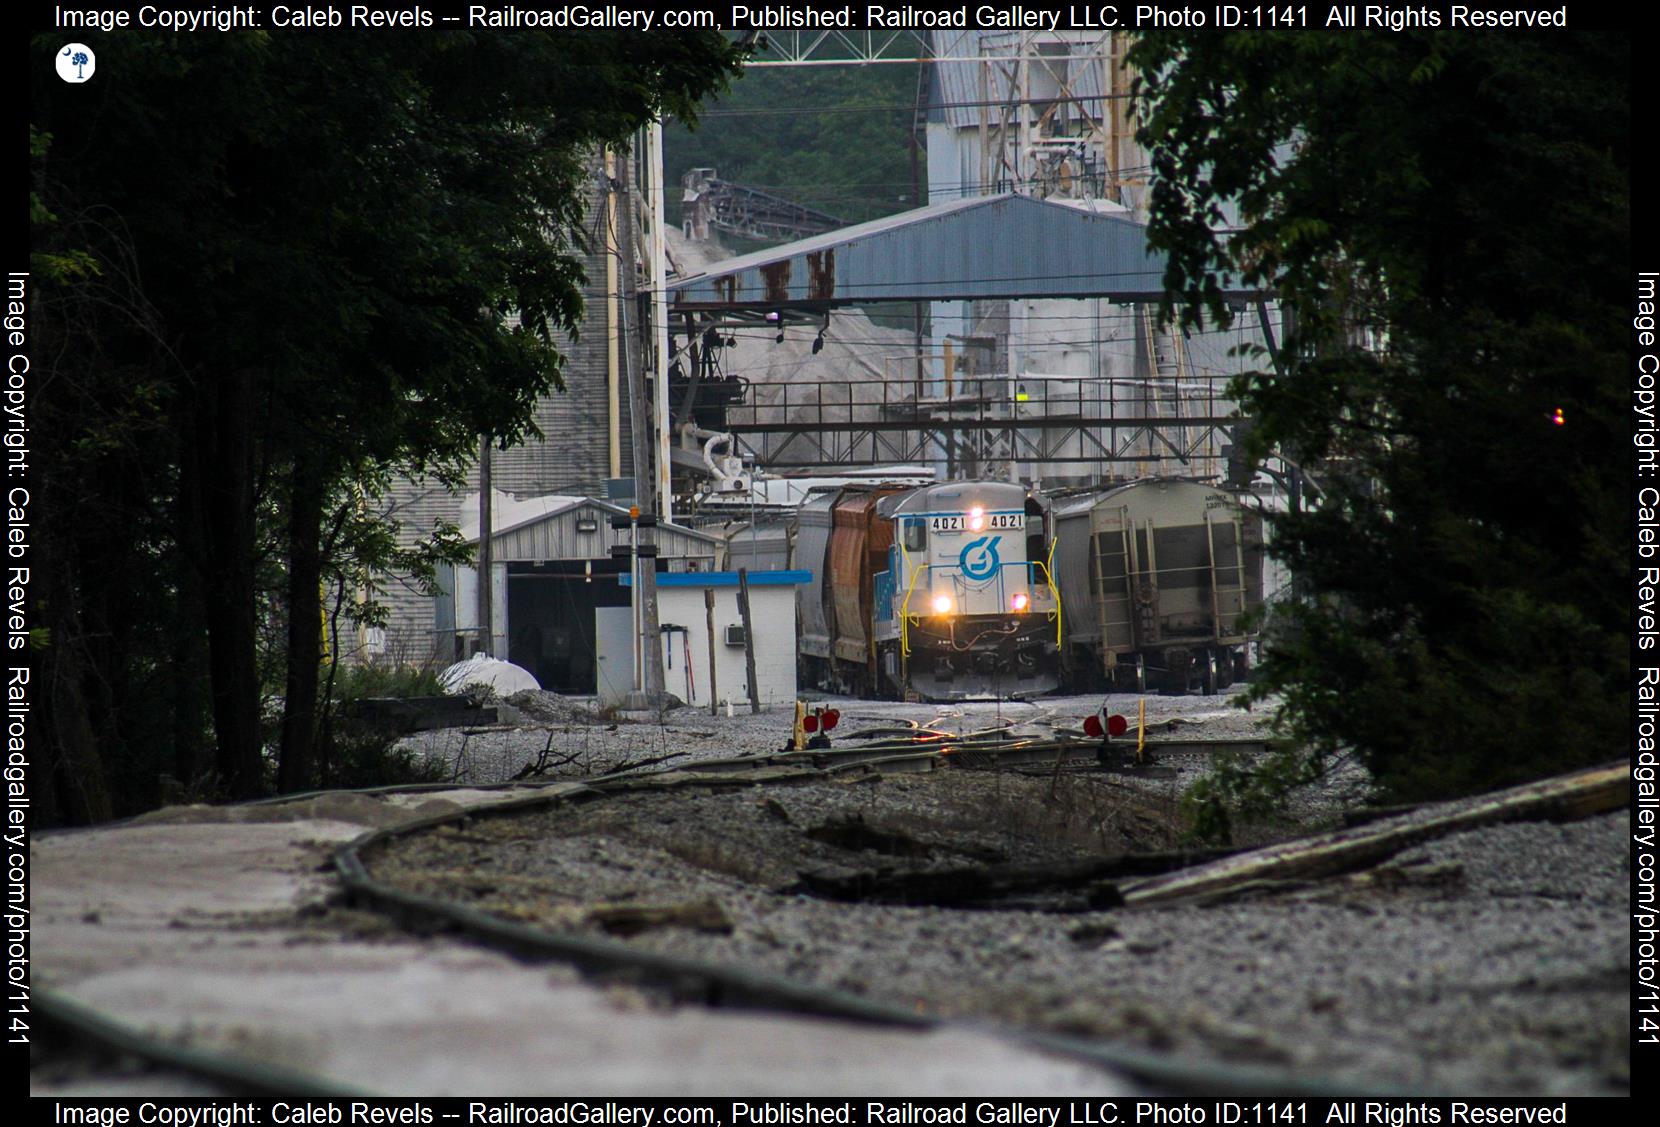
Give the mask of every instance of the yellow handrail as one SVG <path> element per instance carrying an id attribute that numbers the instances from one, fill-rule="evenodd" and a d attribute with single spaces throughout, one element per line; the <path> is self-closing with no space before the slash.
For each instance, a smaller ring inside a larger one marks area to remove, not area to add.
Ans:
<path id="1" fill-rule="evenodd" d="M 1050 592 L 1055 606 L 1053 613 L 1056 625 L 1056 638 L 1058 649 L 1062 644 L 1062 635 L 1063 625 L 1061 596 L 1053 578 L 1052 567 L 1053 556 L 1058 544 L 1058 535 L 1051 540 L 1049 551 L 1045 561 L 1037 566 L 1042 568 L 1044 581 Z"/>
<path id="2" fill-rule="evenodd" d="M 929 566 L 926 561 L 916 566 L 911 573 L 902 603 L 901 612 L 901 655 L 907 657 L 911 654 L 908 643 L 908 628 L 909 622 L 908 609 L 909 599 L 914 591 L 917 575 Z M 903 558 L 904 550 L 902 546 L 901 550 Z"/>

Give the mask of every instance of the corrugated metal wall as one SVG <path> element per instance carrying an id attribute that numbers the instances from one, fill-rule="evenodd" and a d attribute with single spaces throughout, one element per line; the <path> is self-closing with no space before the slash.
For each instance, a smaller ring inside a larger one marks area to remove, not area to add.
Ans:
<path id="1" fill-rule="evenodd" d="M 536 562 L 609 558 L 611 546 L 631 543 L 629 530 L 610 528 L 611 512 L 597 505 L 584 504 L 494 536 L 495 556 L 498 561 Z M 698 562 L 697 570 L 714 570 L 721 546 L 718 538 L 673 526 L 661 525 L 655 531 L 660 556 L 673 559 L 690 559 Z M 597 526 L 593 532 L 579 531 L 578 524 L 588 519 Z M 683 566 L 673 565 L 671 570 L 684 570 Z"/>
<path id="2" fill-rule="evenodd" d="M 493 488 L 522 497 L 556 494 L 603 496 L 609 461 L 607 426 L 607 336 L 603 240 L 588 239 L 594 249 L 581 257 L 588 282 L 583 292 L 587 313 L 580 337 L 563 343 L 565 391 L 544 397 L 535 408 L 535 421 L 545 437 L 493 455 Z M 434 641 L 439 637 L 434 600 L 395 579 L 381 598 L 390 610 L 384 657 L 394 661 L 421 664 L 443 659 Z M 459 521 L 459 497 L 429 481 L 397 482 L 388 500 L 389 515 L 404 523 L 399 543 L 412 544 L 438 520 Z M 584 227 L 592 232 L 596 210 L 603 206 L 601 165 L 597 153 L 590 163 Z M 626 385 L 620 392 L 623 475 L 633 474 Z M 459 492 L 476 494 L 479 488 L 476 466 Z"/>

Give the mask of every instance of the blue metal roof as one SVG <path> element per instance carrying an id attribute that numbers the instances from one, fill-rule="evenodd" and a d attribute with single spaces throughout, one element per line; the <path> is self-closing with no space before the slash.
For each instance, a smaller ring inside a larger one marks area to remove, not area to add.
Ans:
<path id="1" fill-rule="evenodd" d="M 1083 205 L 1051 202 L 1014 193 L 947 201 L 728 260 L 703 273 L 668 282 L 672 308 L 686 311 L 830 306 L 877 301 L 937 301 L 1014 297 L 1105 298 L 1124 302 L 1161 299 L 1164 257 L 1148 249 L 1144 227 L 1119 215 L 1093 212 Z"/>

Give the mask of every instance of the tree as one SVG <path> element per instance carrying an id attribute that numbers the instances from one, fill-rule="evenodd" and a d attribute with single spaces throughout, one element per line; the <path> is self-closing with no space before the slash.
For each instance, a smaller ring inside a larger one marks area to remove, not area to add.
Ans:
<path id="1" fill-rule="evenodd" d="M 691 167 L 715 167 L 723 179 L 764 189 L 856 224 L 926 203 L 928 179 L 913 143 L 918 75 L 914 65 L 878 65 L 865 67 L 789 67 L 752 69 L 710 108 L 695 131 L 676 128 L 666 131 L 666 182 L 674 186 Z M 671 197 L 669 220 L 678 221 L 679 200 Z"/>
<path id="2" fill-rule="evenodd" d="M 1353 748 L 1387 795 L 1405 799 L 1481 790 L 1606 759 L 1625 746 L 1628 674 L 1625 551 L 1631 528 L 1624 498 L 1623 306 L 1629 242 L 1629 39 L 1604 33 L 1492 34 L 1416 30 L 1396 33 L 1144 34 L 1133 47 L 1143 139 L 1153 154 L 1151 241 L 1168 255 L 1167 292 L 1187 320 L 1228 319 L 1218 291 L 1223 273 L 1275 291 L 1296 322 L 1282 349 L 1283 371 L 1247 374 L 1233 390 L 1244 414 L 1256 418 L 1255 453 L 1277 448 L 1306 469 L 1316 505 L 1274 521 L 1274 547 L 1310 590 L 1282 614 L 1256 695 L 1284 692 L 1283 718 L 1314 758 Z M 1243 220 L 1236 234 L 1218 231 L 1230 206 Z"/>
<path id="3" fill-rule="evenodd" d="M 302 787 L 310 777 L 325 553 L 348 479 L 392 467 L 418 470 L 467 458 L 482 431 L 510 440 L 527 432 L 534 399 L 559 385 L 559 338 L 581 318 L 578 259 L 587 151 L 599 144 L 623 145 L 634 128 L 662 111 L 693 119 L 697 99 L 725 82 L 742 54 L 721 35 L 674 32 L 330 32 L 184 37 L 133 32 L 107 38 L 97 88 L 38 82 L 33 121 L 53 142 L 35 161 L 35 189 L 52 221 L 37 223 L 37 246 L 89 255 L 95 271 L 42 289 L 43 349 L 54 357 L 38 408 L 61 442 L 47 488 L 60 500 L 107 507 L 114 548 L 94 560 L 84 551 L 101 533 L 80 526 L 76 509 L 52 505 L 56 560 L 89 562 L 55 598 L 60 657 L 80 638 L 113 632 L 100 607 L 146 627 L 167 622 L 162 647 L 205 668 L 219 778 L 227 794 L 244 797 L 265 787 L 258 652 L 262 607 L 280 607 L 287 623 L 283 786 Z M 146 639 L 143 651 L 91 656 L 95 668 L 63 671 L 78 683 L 114 684 L 159 660 Z M 148 707 L 124 692 L 100 710 L 123 755 L 143 751 L 125 728 Z"/>

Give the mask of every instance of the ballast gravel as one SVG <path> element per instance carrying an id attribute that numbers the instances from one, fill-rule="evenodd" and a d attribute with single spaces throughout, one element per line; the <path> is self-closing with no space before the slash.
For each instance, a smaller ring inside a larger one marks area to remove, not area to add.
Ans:
<path id="1" fill-rule="evenodd" d="M 1386 1094 L 1624 1094 L 1630 1084 L 1629 817 L 1621 813 L 1568 824 L 1518 822 L 1431 841 L 1360 873 L 1209 902 L 1101 911 L 992 910 L 838 902 L 804 894 L 796 884 L 803 872 L 1054 863 L 1175 847 L 1180 780 L 1146 784 L 1099 773 L 940 772 L 761 787 L 699 787 L 615 796 L 444 829 L 402 841 L 372 862 L 377 878 L 559 931 L 628 937 L 641 947 L 785 976 L 930 1014 L 1032 1028 L 1150 1049 L 1203 1065 L 1265 1069 L 1334 1091 Z M 1245 735 L 1260 718 L 1215 707 L 1199 724 L 1235 725 Z M 927 706 L 857 704 L 850 711 L 915 716 Z M 1046 702 L 1025 722 L 1054 723 L 1067 706 Z M 1190 698 L 1168 709 L 1192 717 L 1198 702 Z M 754 742 L 767 730 L 755 718 L 743 727 Z"/>

